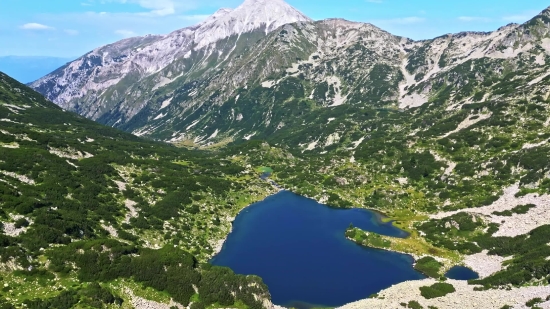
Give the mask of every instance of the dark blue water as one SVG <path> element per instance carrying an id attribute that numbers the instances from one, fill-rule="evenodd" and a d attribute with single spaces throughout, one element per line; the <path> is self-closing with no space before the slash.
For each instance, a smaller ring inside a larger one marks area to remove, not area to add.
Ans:
<path id="1" fill-rule="evenodd" d="M 460 266 L 456 266 L 452 268 L 445 274 L 446 278 L 457 280 L 469 280 L 478 279 L 479 275 L 477 273 L 470 269 L 466 267 Z"/>
<path id="2" fill-rule="evenodd" d="M 390 286 L 404 281 L 425 278 L 412 268 L 413 259 L 409 256 L 386 251 L 361 247 L 346 239 L 344 234 L 351 222 L 356 227 L 390 236 L 405 237 L 406 233 L 388 224 L 381 223 L 376 213 L 357 209 L 347 210 L 333 209 L 287 191 L 284 191 L 242 211 L 233 223 L 233 230 L 220 253 L 211 261 L 213 265 L 227 266 L 240 274 L 253 274 L 261 276 L 269 288 L 274 303 L 279 305 L 306 308 L 313 306 L 334 307 L 365 298 Z"/>

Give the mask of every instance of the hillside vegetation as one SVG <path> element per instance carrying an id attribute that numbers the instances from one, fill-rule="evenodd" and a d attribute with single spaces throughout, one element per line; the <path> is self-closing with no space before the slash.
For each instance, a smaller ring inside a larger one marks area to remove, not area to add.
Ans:
<path id="1" fill-rule="evenodd" d="M 95 123 L 61 109 L 30 89 L 5 75 L 0 73 L 0 218 L 1 222 L 0 251 L 2 269 L 0 298 L 4 308 L 22 307 L 35 308 L 101 308 L 106 305 L 137 302 L 140 296 L 159 301 L 172 300 L 186 307 L 193 300 L 193 308 L 236 306 L 240 308 L 264 308 L 270 298 L 267 288 L 258 277 L 234 275 L 231 270 L 205 264 L 213 252 L 214 243 L 225 236 L 230 228 L 229 219 L 245 206 L 270 194 L 273 190 L 268 184 L 259 180 L 255 172 L 208 153 L 188 151 L 162 143 L 150 142 Z"/>
<path id="2" fill-rule="evenodd" d="M 373 26 L 336 19 L 290 23 L 268 33 L 258 30 L 226 37 L 183 58 L 175 58 L 161 70 L 132 70 L 115 85 L 86 75 L 102 63 L 97 51 L 117 49 L 121 59 L 111 59 L 115 68 L 125 63 L 127 55 L 154 41 L 174 39 L 178 32 L 166 37 L 147 37 L 126 40 L 95 51 L 32 86 L 71 110 L 135 135 L 107 128 L 59 108 L 5 75 L 0 75 L 0 220 L 4 226 L 0 239 L 4 303 L 35 308 L 131 304 L 148 299 L 171 306 L 192 304 L 192 309 L 227 307 L 248 308 L 270 307 L 269 292 L 259 277 L 234 275 L 230 270 L 206 264 L 230 230 L 232 220 L 242 208 L 279 190 L 272 183 L 333 207 L 374 209 L 411 235 L 406 238 L 393 238 L 351 227 L 343 234 L 360 245 L 410 254 L 417 260 L 415 267 L 432 278 L 395 286 L 359 306 L 389 308 L 404 294 L 417 298 L 406 306 L 434 306 L 460 295 L 466 300 L 480 300 L 480 308 L 512 306 L 528 297 L 545 299 L 550 279 L 550 15 L 549 8 L 522 25 L 511 24 L 490 33 L 466 32 L 418 42 L 392 35 Z M 466 283 L 442 278 L 447 269 L 464 264 L 480 274 L 480 278 Z M 87 91 L 84 97 L 72 97 L 70 92 L 56 93 L 86 85 L 103 92 Z M 73 73 L 83 78 L 56 88 L 56 84 Z M 258 178 L 269 174 L 269 182 Z"/>

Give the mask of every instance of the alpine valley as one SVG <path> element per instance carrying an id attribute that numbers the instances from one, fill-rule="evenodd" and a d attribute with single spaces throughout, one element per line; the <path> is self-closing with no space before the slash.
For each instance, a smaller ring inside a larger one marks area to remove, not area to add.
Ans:
<path id="1" fill-rule="evenodd" d="M 232 222 L 243 208 L 285 189 L 336 208 L 364 208 L 377 211 L 410 235 L 405 238 L 390 237 L 351 226 L 341 234 L 361 246 L 408 254 L 415 259 L 414 268 L 429 278 L 398 284 L 342 308 L 550 308 L 550 7 L 524 24 L 510 24 L 490 33 L 464 32 L 421 41 L 395 36 L 373 25 L 338 19 L 314 21 L 281 0 L 247 0 L 235 9 L 221 9 L 200 24 L 167 34 L 131 38 L 98 48 L 26 86 L 0 73 L 0 238 L 1 274 L 0 308 L 261 308 L 274 309 L 268 287 L 259 277 L 234 274 L 230 269 L 208 264 L 232 229 Z M 466 281 L 445 278 L 448 271 L 456 266 L 466 266 L 480 277 Z"/>

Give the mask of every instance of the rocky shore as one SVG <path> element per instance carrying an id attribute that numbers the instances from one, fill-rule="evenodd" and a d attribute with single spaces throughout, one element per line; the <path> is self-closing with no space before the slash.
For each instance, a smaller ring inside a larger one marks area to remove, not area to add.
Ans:
<path id="1" fill-rule="evenodd" d="M 227 238 L 227 235 L 226 238 L 222 239 L 217 241 L 213 247 L 213 250 L 212 257 L 220 253 Z"/>
<path id="2" fill-rule="evenodd" d="M 550 288 L 546 286 L 526 287 L 518 289 L 502 290 L 473 291 L 475 286 L 469 285 L 466 281 L 448 280 L 446 282 L 452 284 L 457 291 L 442 297 L 431 299 L 425 299 L 420 293 L 419 287 L 428 286 L 438 282 L 433 279 L 424 279 L 424 280 L 404 282 L 393 286 L 379 293 L 377 298 L 365 299 L 339 307 L 338 309 L 394 309 L 403 308 L 401 303 L 407 303 L 412 300 L 419 302 L 425 309 L 431 306 L 441 309 L 462 309 L 466 308 L 477 309 L 501 308 L 506 305 L 508 305 L 515 309 L 526 309 L 525 303 L 531 299 L 539 297 L 545 300 L 550 294 Z M 547 301 L 537 306 L 547 309 L 550 308 L 550 302 Z"/>
<path id="3" fill-rule="evenodd" d="M 488 308 L 501 308 L 507 305 L 515 309 L 529 308 L 524 303 L 535 298 L 542 298 L 545 302 L 536 305 L 541 308 L 550 309 L 550 301 L 545 300 L 550 296 L 550 286 L 538 286 L 515 288 L 509 290 L 503 289 L 475 291 L 475 285 L 469 285 L 467 281 L 447 280 L 446 282 L 452 284 L 457 291 L 442 297 L 431 299 L 425 299 L 420 293 L 419 287 L 430 285 L 438 281 L 432 279 L 403 282 L 380 292 L 376 298 L 362 300 L 339 307 L 339 309 L 362 309 L 371 308 L 390 309 L 403 308 L 402 304 L 413 300 L 418 302 L 425 308 L 432 306 L 439 309 Z M 441 213 L 429 217 L 436 219 L 441 219 L 461 212 L 465 212 L 483 216 L 490 222 L 500 223 L 500 227 L 495 236 L 515 236 L 525 234 L 537 227 L 550 223 L 550 195 L 529 194 L 516 198 L 520 186 L 516 184 L 505 189 L 503 195 L 496 201 L 488 206 Z M 479 274 L 481 278 L 487 277 L 503 269 L 503 263 L 512 257 L 490 256 L 486 250 L 482 252 L 464 257 L 464 265 L 470 268 Z M 493 213 L 513 209 L 518 206 L 529 204 L 537 205 L 525 214 L 514 214 L 510 216 L 498 216 Z"/>

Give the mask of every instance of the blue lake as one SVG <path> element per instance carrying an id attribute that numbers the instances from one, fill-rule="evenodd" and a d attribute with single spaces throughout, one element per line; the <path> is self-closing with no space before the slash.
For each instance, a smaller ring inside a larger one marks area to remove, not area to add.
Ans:
<path id="1" fill-rule="evenodd" d="M 480 277 L 477 273 L 470 269 L 466 267 L 460 266 L 455 266 L 450 269 L 445 275 L 447 278 L 457 280 L 470 280 L 477 279 Z"/>
<path id="2" fill-rule="evenodd" d="M 385 251 L 361 247 L 346 239 L 344 234 L 350 223 L 359 228 L 395 237 L 405 237 L 406 233 L 388 224 L 380 222 L 380 216 L 373 212 L 358 209 L 344 210 L 331 208 L 287 191 L 283 191 L 245 209 L 238 215 L 233 224 L 233 229 L 220 253 L 212 259 L 211 264 L 229 267 L 239 274 L 252 274 L 260 276 L 268 286 L 274 303 L 278 305 L 300 308 L 309 308 L 315 306 L 334 307 L 365 298 L 395 284 L 408 280 L 423 279 L 423 275 L 413 269 L 411 256 Z"/>

